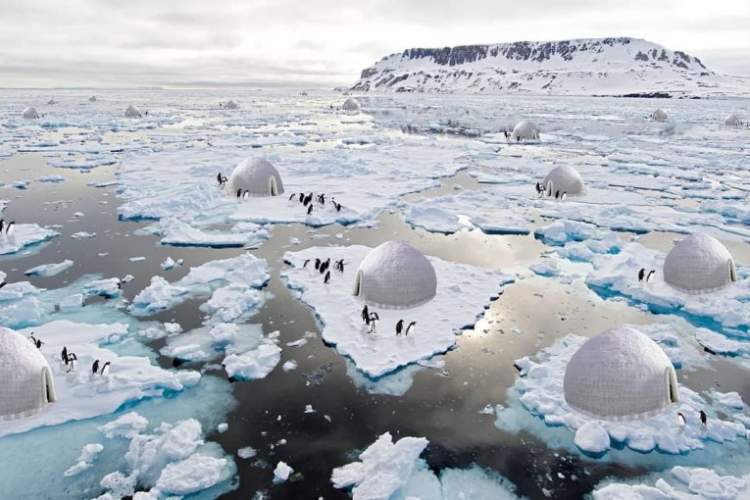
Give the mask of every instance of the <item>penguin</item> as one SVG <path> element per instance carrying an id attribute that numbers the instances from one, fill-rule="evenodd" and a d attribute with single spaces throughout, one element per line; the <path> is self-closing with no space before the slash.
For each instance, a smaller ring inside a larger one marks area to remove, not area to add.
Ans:
<path id="1" fill-rule="evenodd" d="M 543 190 L 540 183 L 538 182 L 536 182 L 536 190 L 537 194 L 541 196 L 541 194 L 543 191 Z"/>
<path id="2" fill-rule="evenodd" d="M 296 193 L 291 193 L 289 197 L 290 202 L 296 195 Z"/>
<path id="3" fill-rule="evenodd" d="M 97 374 L 97 373 L 99 369 L 99 359 L 95 360 L 92 366 L 92 372 L 94 375 Z"/>
<path id="4" fill-rule="evenodd" d="M 313 209 L 313 205 L 311 204 L 310 204 L 307 210 L 307 214 L 308 216 L 312 214 Z"/>
<path id="5" fill-rule="evenodd" d="M 366 318 L 369 318 L 369 310 L 367 305 L 364 305 L 361 314 L 363 321 L 368 322 Z"/>
<path id="6" fill-rule="evenodd" d="M 248 199 L 250 194 L 249 190 L 245 190 L 243 194 L 243 199 Z"/>
<path id="7" fill-rule="evenodd" d="M 651 270 L 648 274 L 646 278 L 646 282 L 649 282 L 652 277 L 655 273 L 655 270 Z"/>
<path id="8" fill-rule="evenodd" d="M 561 195 L 561 200 L 565 200 L 566 198 L 566 192 L 563 192 Z"/>
<path id="9" fill-rule="evenodd" d="M 643 281 L 645 273 L 645 269 L 643 268 L 642 267 L 638 273 L 638 281 L 641 282 Z"/>
<path id="10" fill-rule="evenodd" d="M 2 281 L 1 283 L 0 281 L 0 289 L 2 289 L 5 285 L 6 287 L 7 282 L 6 281 Z"/>
<path id="11" fill-rule="evenodd" d="M 678 418 L 678 424 L 681 429 L 685 427 L 686 425 L 686 419 L 683 413 L 682 412 L 678 412 L 677 416 Z"/>
<path id="12" fill-rule="evenodd" d="M 305 198 L 304 193 L 299 193 L 298 197 L 298 201 L 301 203 L 303 203 Z"/>
<path id="13" fill-rule="evenodd" d="M 61 353 L 61 358 L 65 365 L 67 366 L 69 361 L 68 360 L 68 353 L 67 348 L 68 347 L 64 346 Z"/>
<path id="14" fill-rule="evenodd" d="M 560 193 L 560 191 L 558 190 L 556 190 L 555 195 L 555 199 L 559 199 Z"/>
<path id="15" fill-rule="evenodd" d="M 329 282 L 331 274 L 330 275 L 330 271 L 327 271 L 324 278 L 324 284 L 327 284 Z"/>
<path id="16" fill-rule="evenodd" d="M 702 410 L 700 410 L 699 413 L 701 422 L 704 427 L 707 425 L 707 417 L 706 413 Z"/>
<path id="17" fill-rule="evenodd" d="M 4 219 L 0 219 L 0 234 L 2 234 L 4 226 Z"/>
<path id="18" fill-rule="evenodd" d="M 414 328 L 416 325 L 416 321 L 411 321 L 413 322 L 410 322 L 405 331 L 405 334 L 407 337 L 412 328 Z"/>
<path id="19" fill-rule="evenodd" d="M 305 261 L 304 259 L 303 265 L 303 269 L 306 268 L 307 265 L 310 261 L 310 259 L 306 259 Z"/>
<path id="20" fill-rule="evenodd" d="M 236 196 L 239 200 L 242 194 L 242 189 L 240 188 L 238 188 L 236 192 Z"/>
<path id="21" fill-rule="evenodd" d="M 399 319 L 399 320 L 396 324 L 395 328 L 396 334 L 396 336 L 400 336 L 402 333 L 403 327 L 403 323 L 404 323 L 403 319 Z"/>
<path id="22" fill-rule="evenodd" d="M 222 177 L 221 173 L 218 173 L 217 176 L 217 181 L 220 187 L 223 183 L 222 182 Z"/>
<path id="23" fill-rule="evenodd" d="M 15 221 L 11 221 L 7 223 L 5 233 L 7 236 L 11 235 L 15 224 Z"/>
<path id="24" fill-rule="evenodd" d="M 315 261 L 315 269 L 318 270 L 320 269 L 321 261 L 319 258 L 316 258 Z"/>
<path id="25" fill-rule="evenodd" d="M 101 367 L 100 374 L 103 375 L 104 375 L 105 370 L 109 367 L 110 367 L 111 363 L 108 361 L 104 363 L 105 364 Z"/>

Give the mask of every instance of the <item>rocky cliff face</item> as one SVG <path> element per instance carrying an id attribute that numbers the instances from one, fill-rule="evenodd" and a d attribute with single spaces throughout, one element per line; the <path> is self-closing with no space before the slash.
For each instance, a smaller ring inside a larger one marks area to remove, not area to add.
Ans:
<path id="1" fill-rule="evenodd" d="M 407 92 L 527 92 L 557 94 L 617 94 L 657 92 L 686 93 L 721 91 L 727 83 L 738 84 L 734 80 L 710 71 L 698 58 L 679 51 L 674 51 L 644 40 L 623 37 L 619 38 L 587 39 L 547 42 L 519 42 L 489 45 L 471 45 L 441 48 L 413 48 L 384 58 L 371 67 L 364 70 L 352 89 L 356 91 Z M 746 80 L 739 83 L 740 87 L 747 84 Z"/>

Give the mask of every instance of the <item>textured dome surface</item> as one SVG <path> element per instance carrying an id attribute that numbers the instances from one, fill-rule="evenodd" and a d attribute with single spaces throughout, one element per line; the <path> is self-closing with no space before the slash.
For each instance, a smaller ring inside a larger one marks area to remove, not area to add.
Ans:
<path id="1" fill-rule="evenodd" d="M 657 109 L 652 113 L 651 117 L 653 120 L 662 122 L 667 120 L 668 118 L 667 114 L 661 109 Z"/>
<path id="2" fill-rule="evenodd" d="M 125 112 L 125 116 L 131 118 L 140 118 L 141 116 L 141 112 L 135 107 L 131 105 L 128 107 Z"/>
<path id="3" fill-rule="evenodd" d="M 36 109 L 32 107 L 28 107 L 24 109 L 23 114 L 23 118 L 28 119 L 37 119 L 40 117 Z"/>
<path id="4" fill-rule="evenodd" d="M 724 245 L 714 238 L 706 234 L 698 233 L 687 236 L 675 245 L 665 258 L 663 273 L 665 281 L 672 286 L 683 291 L 694 293 L 713 291 L 723 288 L 736 279 L 735 265 L 731 255 Z"/>
<path id="5" fill-rule="evenodd" d="M 724 125 L 728 127 L 738 127 L 742 124 L 737 114 L 729 114 L 731 115 L 727 116 L 724 122 Z"/>
<path id="6" fill-rule="evenodd" d="M 543 185 L 546 190 L 554 196 L 556 191 L 570 195 L 579 195 L 584 193 L 585 187 L 583 180 L 578 172 L 572 167 L 566 165 L 562 165 L 554 168 L 547 174 L 543 181 Z"/>
<path id="7" fill-rule="evenodd" d="M 278 171 L 269 161 L 263 158 L 247 158 L 238 164 L 233 171 L 229 179 L 228 184 L 230 194 L 234 195 L 239 188 L 243 191 L 248 191 L 251 196 L 274 196 L 284 192 L 282 180 Z"/>
<path id="8" fill-rule="evenodd" d="M 360 106 L 357 100 L 356 100 L 352 98 L 347 98 L 345 102 L 344 102 L 342 106 L 343 110 L 353 112 L 358 111 L 360 110 Z"/>
<path id="9" fill-rule="evenodd" d="M 231 100 L 229 100 L 224 104 L 224 108 L 227 109 L 232 110 L 237 109 L 240 107 L 239 106 L 235 101 Z"/>
<path id="10" fill-rule="evenodd" d="M 430 301 L 436 295 L 437 280 L 435 271 L 431 263 L 420 251 L 403 241 L 390 241 L 380 245 L 368 253 L 359 266 L 355 280 L 354 295 L 360 296 L 366 303 L 387 308 L 412 308 Z"/>
<path id="11" fill-rule="evenodd" d="M 539 140 L 539 130 L 537 126 L 532 122 L 528 120 L 522 120 L 515 125 L 511 134 L 511 141 L 515 142 L 519 140 Z"/>
<path id="12" fill-rule="evenodd" d="M 54 386 L 49 365 L 44 357 L 29 339 L 9 329 L 0 327 L 0 420 L 19 418 L 31 415 L 45 408 L 48 403 L 54 401 Z"/>
<path id="13" fill-rule="evenodd" d="M 653 340 L 633 327 L 624 326 L 603 332 L 585 342 L 569 361 L 564 376 L 564 397 L 570 407 L 584 414 L 607 420 L 621 420 L 643 418 L 658 413 L 677 401 L 677 385 L 675 371 L 667 355 Z"/>

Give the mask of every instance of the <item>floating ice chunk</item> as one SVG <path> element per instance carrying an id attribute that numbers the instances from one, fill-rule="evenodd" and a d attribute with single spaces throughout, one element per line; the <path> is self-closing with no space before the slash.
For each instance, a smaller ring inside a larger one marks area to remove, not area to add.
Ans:
<path id="1" fill-rule="evenodd" d="M 135 257 L 130 257 L 129 260 L 131 262 L 138 262 L 145 261 L 147 257 L 143 256 L 137 256 Z"/>
<path id="2" fill-rule="evenodd" d="M 64 477 L 69 477 L 74 476 L 91 467 L 97 455 L 103 451 L 104 447 L 98 443 L 91 444 L 88 444 L 83 447 L 80 455 L 76 463 L 64 472 Z"/>
<path id="3" fill-rule="evenodd" d="M 65 177 L 58 175 L 45 175 L 47 176 L 42 176 L 38 179 L 40 182 L 53 183 L 57 183 L 65 181 Z"/>
<path id="4" fill-rule="evenodd" d="M 307 404 L 304 411 L 305 414 L 311 414 L 316 412 L 311 404 Z"/>
<path id="5" fill-rule="evenodd" d="M 107 438 L 120 437 L 131 438 L 145 430 L 148 425 L 148 420 L 135 412 L 130 412 L 100 427 L 99 430 L 104 433 Z"/>
<path id="6" fill-rule="evenodd" d="M 247 287 L 262 288 L 269 278 L 266 261 L 249 254 L 245 254 L 237 257 L 221 260 L 212 261 L 190 269 L 187 275 L 173 284 L 158 276 L 153 277 L 150 285 L 139 293 L 133 300 L 128 310 L 137 315 L 149 315 L 172 307 L 190 298 L 209 295 L 214 289 L 229 285 L 243 285 Z"/>
<path id="7" fill-rule="evenodd" d="M 224 422 L 222 423 L 221 423 L 217 426 L 217 430 L 219 433 L 223 433 L 227 431 L 229 427 L 228 423 Z"/>
<path id="8" fill-rule="evenodd" d="M 229 377 L 237 379 L 256 379 L 263 378 L 269 374 L 276 366 L 280 362 L 281 350 L 276 344 L 262 344 L 255 349 L 250 350 L 240 354 L 230 354 L 223 360 L 223 364 Z"/>
<path id="9" fill-rule="evenodd" d="M 280 460 L 274 470 L 274 483 L 278 483 L 287 481 L 290 476 L 295 470 L 284 462 Z"/>
<path id="10" fill-rule="evenodd" d="M 257 246 L 269 237 L 268 231 L 261 226 L 255 225 L 255 231 L 227 232 L 211 232 L 198 229 L 183 221 L 169 218 L 160 220 L 157 224 L 155 230 L 161 237 L 161 243 L 165 245 L 184 247 L 200 247 L 223 248 L 250 246 Z"/>
<path id="11" fill-rule="evenodd" d="M 179 259 L 176 261 L 172 259 L 172 258 L 168 256 L 161 265 L 162 270 L 170 270 L 174 268 L 174 267 L 181 266 L 183 262 L 183 259 Z"/>
<path id="12" fill-rule="evenodd" d="M 28 276 L 34 276 L 49 277 L 54 276 L 63 272 L 75 264 L 72 260 L 67 259 L 59 263 L 47 264 L 36 266 L 25 271 L 24 274 Z"/>
<path id="13" fill-rule="evenodd" d="M 322 337 L 342 354 L 351 358 L 359 369 L 371 377 L 378 377 L 404 366 L 446 351 L 455 345 L 455 333 L 474 324 L 483 311 L 482 306 L 500 293 L 503 285 L 511 281 L 511 277 L 497 272 L 445 261 L 435 258 L 429 258 L 437 274 L 437 293 L 434 299 L 424 305 L 406 310 L 389 310 L 373 307 L 380 316 L 376 333 L 369 333 L 361 318 L 362 302 L 351 294 L 357 268 L 370 249 L 363 246 L 315 248 L 284 254 L 284 260 L 294 266 L 281 273 L 287 280 L 288 287 L 295 290 L 301 300 L 313 307 L 323 324 Z M 332 262 L 343 258 L 346 263 L 345 272 L 332 271 L 331 282 L 324 284 L 321 275 L 310 265 L 303 269 L 303 261 L 321 256 L 330 257 Z M 406 322 L 416 321 L 416 329 L 407 336 L 395 336 L 395 325 L 400 318 Z"/>
<path id="14" fill-rule="evenodd" d="M 711 399 L 717 403 L 734 409 L 742 410 L 744 406 L 743 400 L 737 392 L 733 392 L 723 393 L 713 390 L 710 394 Z"/>
<path id="15" fill-rule="evenodd" d="M 253 457 L 257 455 L 257 451 L 253 448 L 251 446 L 248 446 L 237 449 L 237 454 L 240 458 L 244 459 L 248 459 Z"/>
<path id="16" fill-rule="evenodd" d="M 412 205 L 409 212 L 405 218 L 407 222 L 413 226 L 422 228 L 428 231 L 446 234 L 451 234 L 456 232 L 462 227 L 459 223 L 458 217 L 437 207 L 426 207 L 422 205 Z"/>
<path id="17" fill-rule="evenodd" d="M 628 499 L 661 500 L 708 498 L 727 500 L 739 500 L 750 497 L 750 474 L 741 477 L 729 475 L 720 476 L 715 470 L 701 467 L 692 467 L 676 466 L 663 478 L 658 479 L 653 486 L 645 484 L 608 482 L 609 484 L 597 487 L 593 493 L 593 499 L 598 500 L 615 500 Z M 665 478 L 671 480 L 668 483 Z"/>
<path id="18" fill-rule="evenodd" d="M 610 446 L 610 437 L 608 432 L 597 421 L 590 421 L 582 425 L 576 432 L 574 441 L 577 446 L 584 451 L 594 454 L 599 454 L 605 452 Z"/>
<path id="19" fill-rule="evenodd" d="M 228 467 L 228 461 L 224 458 L 217 458 L 199 454 L 195 454 L 182 461 L 168 464 L 163 470 L 155 486 L 161 493 L 168 495 L 186 495 L 207 489 L 226 479 Z"/>
<path id="20" fill-rule="evenodd" d="M 288 372 L 296 369 L 298 365 L 296 361 L 292 360 L 288 360 L 282 365 L 282 369 L 286 372 Z"/>
<path id="21" fill-rule="evenodd" d="M 12 187 L 13 187 L 20 190 L 27 190 L 30 182 L 29 180 L 18 180 L 11 183 Z"/>
<path id="22" fill-rule="evenodd" d="M 200 310 L 210 315 L 211 319 L 215 321 L 228 322 L 242 322 L 248 319 L 260 309 L 265 301 L 265 294 L 260 291 L 243 284 L 231 284 L 215 290 L 209 300 L 200 306 Z"/>
<path id="23" fill-rule="evenodd" d="M 100 296 L 108 298 L 113 298 L 119 296 L 121 293 L 121 280 L 118 278 L 109 278 L 107 279 L 96 280 L 89 283 L 85 286 L 84 291 L 88 296 Z"/>
<path id="24" fill-rule="evenodd" d="M 339 489 L 353 487 L 353 496 L 355 500 L 363 499 L 388 498 L 409 482 L 419 457 L 428 444 L 426 438 L 405 437 L 394 443 L 390 433 L 386 432 L 379 437 L 375 442 L 359 455 L 360 461 L 333 469 L 331 480 L 334 487 Z"/>
<path id="25" fill-rule="evenodd" d="M 78 239 L 88 239 L 96 237 L 96 233 L 92 233 L 84 231 L 82 231 L 71 234 L 71 238 Z"/>
<path id="26" fill-rule="evenodd" d="M 105 500 L 114 500 L 133 495 L 137 482 L 137 473 L 133 473 L 129 477 L 118 471 L 117 471 L 112 473 L 105 475 L 100 482 L 101 487 L 110 491 L 98 498 Z"/>
<path id="27" fill-rule="evenodd" d="M 58 235 L 58 232 L 35 224 L 15 224 L 12 229 L 11 233 L 0 235 L 0 255 L 5 255 L 17 253 L 26 248 L 49 240 Z"/>

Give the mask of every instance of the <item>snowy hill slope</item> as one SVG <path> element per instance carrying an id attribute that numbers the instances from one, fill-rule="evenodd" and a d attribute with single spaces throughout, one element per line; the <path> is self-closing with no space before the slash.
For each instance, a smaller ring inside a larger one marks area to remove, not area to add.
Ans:
<path id="1" fill-rule="evenodd" d="M 352 87 L 353 91 L 401 92 L 450 92 L 493 93 L 522 92 L 550 94 L 605 95 L 664 92 L 676 95 L 750 95 L 750 78 L 721 75 L 710 70 L 697 58 L 680 51 L 673 51 L 644 39 L 624 38 L 583 39 L 549 42 L 520 42 L 486 45 L 472 45 L 432 49 L 416 48 L 384 57 L 373 66 L 362 71 L 360 78 Z"/>

